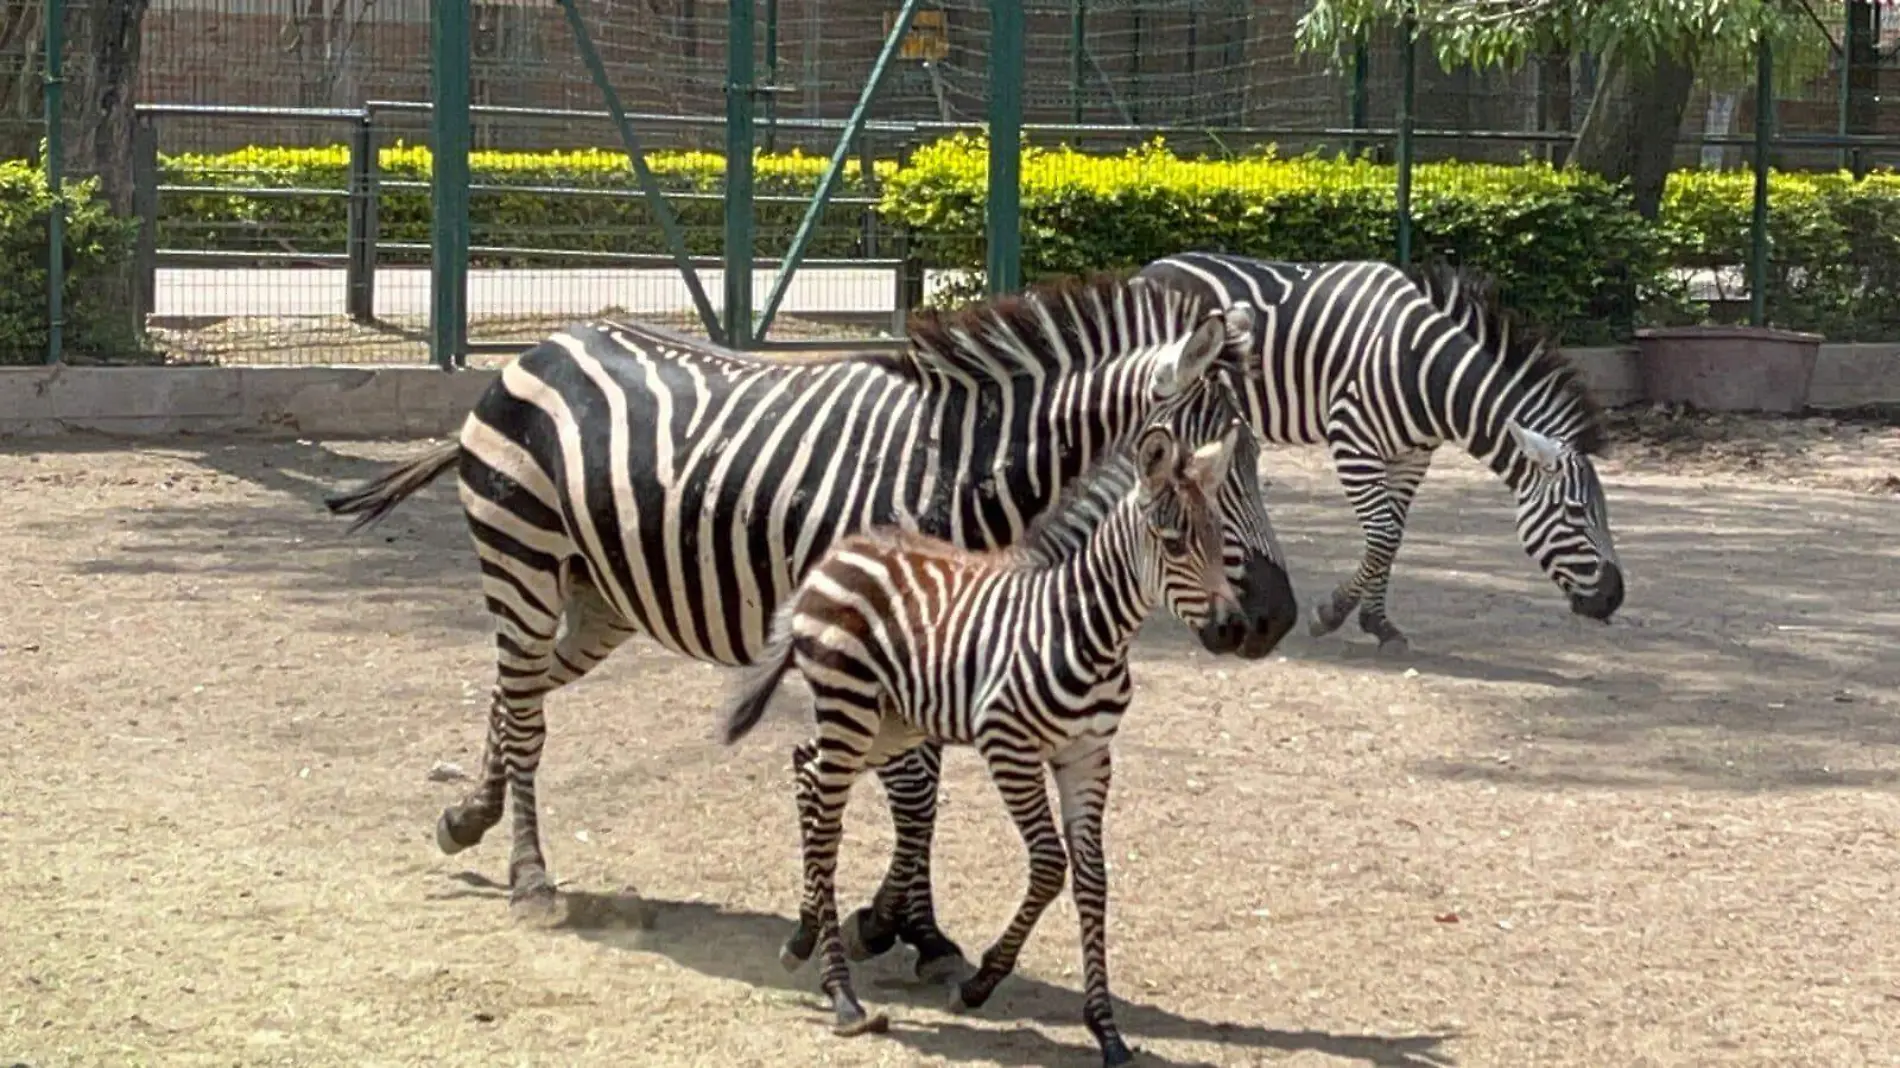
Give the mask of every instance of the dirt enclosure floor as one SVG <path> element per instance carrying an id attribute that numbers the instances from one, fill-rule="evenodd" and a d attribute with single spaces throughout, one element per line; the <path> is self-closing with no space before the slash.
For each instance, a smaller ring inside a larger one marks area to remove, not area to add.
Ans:
<path id="1" fill-rule="evenodd" d="M 786 753 L 807 729 L 788 700 L 747 743 L 726 750 L 712 736 L 729 675 L 637 644 L 552 702 L 542 793 L 551 865 L 567 898 L 560 924 L 518 923 L 505 905 L 506 823 L 474 851 L 444 858 L 432 843 L 436 813 L 468 786 L 429 777 L 438 760 L 475 767 L 492 659 L 472 555 L 447 482 L 411 502 L 373 533 L 347 538 L 317 496 L 421 445 L 175 440 L 161 446 L 85 440 L 0 445 L 0 722 L 6 767 L 0 778 L 0 1065 L 1087 1065 L 1099 1062 L 1080 1015 L 1075 913 L 1065 898 L 1047 913 L 1016 976 L 978 1013 L 947 1015 L 943 990 L 909 983 L 903 953 L 858 968 L 860 995 L 893 1018 L 890 1035 L 834 1038 L 810 968 L 788 977 L 775 960 L 796 908 L 799 873 Z M 1381 658 L 1362 635 L 1296 636 L 1261 663 L 1211 660 L 1170 620 L 1144 635 L 1109 815 L 1112 977 L 1122 1026 L 1152 1065 L 1856 1065 L 1900 1062 L 1900 430 L 1887 425 L 1648 419 L 1603 466 L 1631 595 L 1614 626 L 1581 624 L 1516 546 L 1507 492 L 1463 456 L 1444 455 L 1422 490 L 1392 598 L 1414 653 Z M 936 863 L 944 926 L 974 958 L 1000 929 L 1024 883 L 1023 849 L 973 754 L 951 752 Z M 1273 451 L 1269 499 L 1307 609 L 1356 563 L 1360 537 L 1318 451 Z M 854 908 L 880 873 L 891 840 L 879 790 L 865 781 L 850 813 L 840 900 Z"/>

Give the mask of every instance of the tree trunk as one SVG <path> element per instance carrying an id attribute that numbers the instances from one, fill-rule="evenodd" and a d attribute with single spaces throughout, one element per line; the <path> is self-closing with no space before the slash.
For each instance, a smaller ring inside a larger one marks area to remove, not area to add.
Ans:
<path id="1" fill-rule="evenodd" d="M 1628 180 L 1636 210 L 1647 219 L 1655 219 L 1694 82 L 1694 61 L 1662 53 L 1653 65 L 1640 65 L 1614 49 L 1603 60 L 1596 91 L 1578 133 L 1568 163 L 1615 181 Z"/>
<path id="2" fill-rule="evenodd" d="M 1566 49 L 1554 49 L 1539 57 L 1538 82 L 1538 130 L 1543 131 L 1571 131 L 1574 123 L 1571 76 L 1571 53 Z M 1545 146 L 1544 157 L 1555 166 L 1562 166 L 1568 157 L 1568 146 L 1552 143 Z"/>
<path id="3" fill-rule="evenodd" d="M 150 0 L 67 0 L 67 44 L 63 121 L 65 171 L 73 179 L 98 178 L 98 194 L 120 218 L 134 216 L 133 140 L 143 19 Z M 139 306 L 134 259 L 128 258 L 69 277 L 66 358 L 75 362 L 141 361 L 148 358 Z"/>
<path id="4" fill-rule="evenodd" d="M 66 164 L 75 177 L 97 175 L 101 193 L 116 214 L 129 217 L 133 212 L 132 179 L 132 144 L 143 19 L 150 0 L 69 0 L 68 26 L 73 55 L 67 60 L 66 129 Z"/>

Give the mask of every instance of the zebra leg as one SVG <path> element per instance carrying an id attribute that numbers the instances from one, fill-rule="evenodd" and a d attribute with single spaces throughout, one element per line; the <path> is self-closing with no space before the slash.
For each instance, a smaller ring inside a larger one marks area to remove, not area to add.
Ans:
<path id="1" fill-rule="evenodd" d="M 1431 450 L 1422 449 L 1400 454 L 1388 462 L 1385 482 L 1387 501 L 1384 552 L 1378 555 L 1379 568 L 1365 578 L 1358 619 L 1361 630 L 1379 640 L 1381 652 L 1402 653 L 1409 649 L 1408 640 L 1386 614 L 1386 599 L 1393 565 L 1400 548 L 1410 507 L 1417 491 L 1428 471 L 1433 455 Z"/>
<path id="2" fill-rule="evenodd" d="M 540 840 L 535 778 L 545 739 L 544 700 L 548 693 L 588 673 L 636 632 L 616 615 L 589 581 L 570 573 L 566 582 L 549 573 L 525 577 L 517 563 L 511 581 L 485 569 L 485 584 L 497 623 L 498 677 L 491 701 L 481 783 L 463 801 L 444 810 L 437 823 L 437 843 L 446 854 L 473 847 L 499 821 L 505 792 L 512 792 L 516 817 L 510 862 L 511 903 L 551 905 L 554 892 Z M 541 607 L 564 602 L 564 619 Z"/>
<path id="3" fill-rule="evenodd" d="M 991 776 L 1024 840 L 1028 852 L 1029 876 L 1025 896 L 1003 934 L 987 949 L 975 974 L 953 989 L 950 1011 L 981 1007 L 1002 980 L 1012 973 L 1022 948 L 1046 908 L 1062 890 L 1067 874 L 1067 854 L 1050 809 L 1040 758 L 1010 748 L 998 734 L 979 736 L 978 745 L 988 763 Z"/>
<path id="4" fill-rule="evenodd" d="M 846 694 L 813 681 L 819 731 L 816 742 L 797 751 L 806 758 L 795 771 L 805 885 L 800 914 L 800 930 L 815 929 L 824 967 L 820 988 L 832 999 L 835 1015 L 834 1032 L 846 1036 L 889 1029 L 885 1014 L 868 1015 L 855 995 L 838 921 L 835 891 L 836 866 L 844 813 L 851 787 L 862 770 L 877 728 L 876 707 L 866 708 L 857 694 Z M 781 961 L 795 968 L 796 948 L 790 941 L 781 952 Z"/>
<path id="5" fill-rule="evenodd" d="M 1083 1019 L 1102 1050 L 1105 1066 L 1126 1064 L 1133 1058 L 1113 1019 L 1107 967 L 1106 940 L 1107 884 L 1102 842 L 1102 821 L 1112 774 L 1111 752 L 1106 738 L 1098 746 L 1056 764 L 1054 773 L 1072 868 L 1071 889 L 1079 920 L 1084 976 Z"/>
<path id="6" fill-rule="evenodd" d="M 961 948 L 940 930 L 934 912 L 930 865 L 939 788 L 942 751 L 939 743 L 927 740 L 899 758 L 876 770 L 885 790 L 892 815 L 896 841 L 891 863 L 870 905 L 857 909 L 842 926 L 847 949 L 854 960 L 868 959 L 890 951 L 899 938 L 917 951 L 916 976 L 925 982 L 946 982 L 968 973 L 970 967 Z"/>
<path id="7" fill-rule="evenodd" d="M 1331 443 L 1339 478 L 1359 520 L 1365 537 L 1365 551 L 1354 577 L 1336 587 L 1330 597 L 1316 606 L 1310 634 L 1321 637 L 1338 629 L 1359 605 L 1377 576 L 1385 576 L 1396 553 L 1400 526 L 1396 519 L 1387 482 L 1388 466 L 1384 459 L 1367 454 L 1342 438 L 1336 436 Z M 1408 648 L 1404 636 L 1384 618 L 1382 606 L 1378 616 L 1369 620 L 1362 616 L 1362 626 L 1380 642 L 1381 652 L 1402 653 Z"/>

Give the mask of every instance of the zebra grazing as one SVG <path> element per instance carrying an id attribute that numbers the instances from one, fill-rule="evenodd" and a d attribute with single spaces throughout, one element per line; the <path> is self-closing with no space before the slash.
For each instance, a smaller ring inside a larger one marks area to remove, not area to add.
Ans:
<path id="1" fill-rule="evenodd" d="M 510 902 L 549 905 L 555 897 L 540 839 L 535 791 L 547 694 L 587 674 L 636 633 L 698 660 L 736 666 L 751 663 L 764 647 L 770 618 L 806 568 L 838 538 L 878 524 L 902 524 L 977 550 L 1010 543 L 1095 461 L 1157 417 L 1192 421 L 1239 410 L 1220 359 L 1251 331 L 1250 309 L 1204 310 L 1180 294 L 1142 281 L 1105 278 L 1058 283 L 947 314 L 915 317 L 905 353 L 793 361 L 743 354 L 647 326 L 599 321 L 557 333 L 507 365 L 465 421 L 459 439 L 325 502 L 366 526 L 454 466 L 496 632 L 497 668 L 479 785 L 438 819 L 437 844 L 449 854 L 474 846 L 500 820 L 507 791 L 515 799 Z M 1235 470 L 1223 486 L 1225 563 L 1235 576 L 1243 612 L 1208 623 L 1198 635 L 1210 652 L 1264 657 L 1299 619 L 1273 532 L 1260 517 L 1258 472 Z M 889 881 L 927 880 L 938 771 L 927 751 L 894 768 L 886 780 L 901 844 Z M 901 934 L 928 959 L 961 960 L 956 947 L 941 935 L 927 893 L 905 899 Z"/>
<path id="2" fill-rule="evenodd" d="M 1604 491 L 1590 458 L 1607 442 L 1601 416 L 1574 369 L 1540 338 L 1522 332 L 1497 303 L 1487 277 L 1438 264 L 1408 273 L 1383 262 L 1289 263 L 1197 252 L 1164 257 L 1136 272 L 1225 308 L 1248 302 L 1258 310 L 1250 351 L 1260 370 L 1246 376 L 1245 404 L 1254 429 L 1268 442 L 1327 445 L 1364 532 L 1366 549 L 1356 574 L 1315 607 L 1312 634 L 1334 632 L 1358 605 L 1360 627 L 1388 651 L 1405 651 L 1407 639 L 1386 614 L 1387 587 L 1411 502 L 1440 443 L 1454 441 L 1500 476 L 1517 495 L 1517 530 L 1527 553 L 1568 596 L 1573 613 L 1606 622 L 1624 602 L 1625 585 L 1611 534 Z"/>
<path id="3" fill-rule="evenodd" d="M 836 862 L 849 790 L 864 768 L 886 763 L 924 741 L 972 746 L 982 755 L 1029 850 L 1029 886 L 1012 920 L 953 996 L 952 1008 L 979 1007 L 1014 969 L 1020 950 L 1072 867 L 1085 975 L 1084 1018 L 1110 1066 L 1132 1058 L 1112 1019 L 1105 944 L 1106 881 L 1100 826 L 1111 779 L 1111 743 L 1131 696 L 1128 646 L 1158 601 L 1194 627 L 1241 612 L 1222 564 L 1220 507 L 1214 495 L 1235 462 L 1252 471 L 1259 445 L 1238 416 L 1210 440 L 1182 439 L 1159 423 L 1143 431 L 1132 451 L 1109 458 L 1017 546 L 976 554 L 941 539 L 878 530 L 840 540 L 806 575 L 776 618 L 771 644 L 729 713 L 725 740 L 731 744 L 755 727 L 785 674 L 796 670 L 814 694 L 817 736 L 794 753 L 805 884 L 798 929 L 780 956 L 793 969 L 822 947 L 824 989 L 833 1001 L 839 1034 L 886 1029 L 885 1016 L 868 1017 L 853 991 L 835 901 Z M 1042 772 L 1046 763 L 1057 781 L 1068 857 L 1051 813 Z"/>

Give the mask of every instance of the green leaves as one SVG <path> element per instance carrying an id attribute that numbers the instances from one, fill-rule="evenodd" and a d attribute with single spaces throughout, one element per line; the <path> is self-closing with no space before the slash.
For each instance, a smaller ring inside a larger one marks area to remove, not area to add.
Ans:
<path id="1" fill-rule="evenodd" d="M 0 279 L 7 280 L 0 287 L 0 365 L 39 363 L 47 346 L 47 285 L 49 220 L 53 201 L 40 168 L 22 161 L 0 161 Z M 115 351 L 124 346 L 120 333 L 128 318 L 123 309 L 103 306 L 92 297 L 95 282 L 120 269 L 131 257 L 137 222 L 116 218 L 96 195 L 97 179 L 86 179 L 64 185 L 67 207 L 64 251 L 67 345 L 76 352 Z"/>
<path id="2" fill-rule="evenodd" d="M 1218 249 L 1282 260 L 1389 259 L 1396 244 L 1396 175 L 1393 167 L 1340 158 L 1277 159 L 1270 151 L 1236 159 L 1181 159 L 1157 142 L 1119 155 L 1091 155 L 1062 149 L 1027 151 L 1023 165 L 1024 274 L 1029 277 L 1130 268 L 1184 249 Z M 1509 299 L 1537 321 L 1563 331 L 1574 342 L 1607 340 L 1607 325 L 1589 312 L 1613 263 L 1652 273 L 1653 234 L 1615 187 L 1594 176 L 1537 165 L 1453 164 L 1423 164 L 1415 171 L 1415 239 L 1421 255 L 1442 255 L 1489 269 Z M 933 267 L 978 271 L 984 263 L 983 212 L 987 181 L 987 149 L 981 138 L 950 138 L 922 149 L 886 185 L 882 212 L 913 227 L 912 249 L 924 250 Z"/>
<path id="3" fill-rule="evenodd" d="M 1300 48 L 1341 59 L 1372 30 L 1400 26 L 1408 14 L 1414 16 L 1421 39 L 1443 65 L 1518 66 L 1534 55 L 1554 47 L 1601 53 L 1615 48 L 1646 62 L 1664 51 L 1713 69 L 1726 82 L 1752 69 L 1754 43 L 1765 32 L 1791 67 L 1813 66 L 1817 54 L 1823 63 L 1831 49 L 1815 18 L 1829 25 L 1840 25 L 1841 0 L 1803 5 L 1771 0 L 1312 0 L 1295 33 Z"/>

